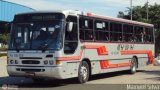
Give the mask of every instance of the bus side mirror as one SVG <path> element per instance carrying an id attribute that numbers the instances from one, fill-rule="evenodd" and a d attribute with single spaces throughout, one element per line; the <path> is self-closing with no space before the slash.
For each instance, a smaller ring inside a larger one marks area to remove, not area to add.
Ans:
<path id="1" fill-rule="evenodd" d="M 68 30 L 67 31 L 71 32 L 73 28 L 73 22 L 69 22 L 68 25 Z"/>

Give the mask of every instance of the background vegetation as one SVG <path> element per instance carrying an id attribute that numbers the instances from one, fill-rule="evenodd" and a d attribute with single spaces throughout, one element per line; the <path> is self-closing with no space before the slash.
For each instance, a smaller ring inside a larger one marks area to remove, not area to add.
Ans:
<path id="1" fill-rule="evenodd" d="M 1 34 L 0 37 L 0 43 L 4 43 L 2 44 L 7 45 L 8 41 L 9 34 L 5 33 L 6 34 Z"/>
<path id="2" fill-rule="evenodd" d="M 5 52 L 7 51 L 7 47 L 9 34 L 9 27 L 7 26 L 9 26 L 7 22 L 0 22 L 0 44 L 1 42 L 0 52 L 4 51 Z M 6 53 L 1 53 L 0 54 L 0 58 L 2 56 L 6 56 Z"/>

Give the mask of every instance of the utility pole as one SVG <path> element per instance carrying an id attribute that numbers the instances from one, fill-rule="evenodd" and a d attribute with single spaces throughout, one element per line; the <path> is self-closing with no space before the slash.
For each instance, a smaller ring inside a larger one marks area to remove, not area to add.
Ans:
<path id="1" fill-rule="evenodd" d="M 148 8 L 149 4 L 148 0 L 147 1 L 147 12 L 146 10 L 147 14 L 147 22 L 149 18 L 149 9 Z"/>
<path id="2" fill-rule="evenodd" d="M 133 16 L 132 13 L 132 0 L 130 0 L 130 12 L 131 16 L 130 14 L 131 21 Z"/>

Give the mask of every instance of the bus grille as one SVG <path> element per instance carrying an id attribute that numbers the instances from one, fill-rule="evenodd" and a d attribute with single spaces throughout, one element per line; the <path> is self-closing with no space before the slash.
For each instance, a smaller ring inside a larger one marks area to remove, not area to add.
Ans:
<path id="1" fill-rule="evenodd" d="M 34 60 L 24 60 L 23 59 L 22 64 L 40 64 L 40 61 Z"/>
<path id="2" fill-rule="evenodd" d="M 18 71 L 31 72 L 44 72 L 46 70 L 44 69 L 27 69 L 21 68 L 23 69 L 15 69 Z"/>

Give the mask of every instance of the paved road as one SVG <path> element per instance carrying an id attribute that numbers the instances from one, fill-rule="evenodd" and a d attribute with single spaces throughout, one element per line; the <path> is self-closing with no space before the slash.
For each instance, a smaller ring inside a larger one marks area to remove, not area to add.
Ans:
<path id="1" fill-rule="evenodd" d="M 89 87 L 93 87 L 94 90 L 99 88 L 100 87 L 96 86 L 97 84 L 101 85 L 104 84 L 109 86 L 115 84 L 125 84 L 123 85 L 130 84 L 160 84 L 160 67 L 158 66 L 154 66 L 150 65 L 141 70 L 139 70 L 136 74 L 132 75 L 127 73 L 126 71 L 110 73 L 100 75 L 96 75 L 92 76 L 91 80 L 84 85 L 89 85 Z M 52 80 L 48 82 L 35 83 L 30 79 L 22 77 L 9 77 L 6 71 L 6 66 L 7 60 L 6 62 L 6 57 L 2 58 L 0 58 L 0 87 L 5 84 L 10 85 L 14 85 L 18 86 L 18 88 L 53 88 L 61 90 L 65 90 L 67 88 L 73 90 L 78 88 L 81 89 L 83 89 L 81 88 L 88 89 L 79 84 L 77 84 L 76 79 L 58 80 Z M 160 90 L 160 85 L 159 88 Z"/>

